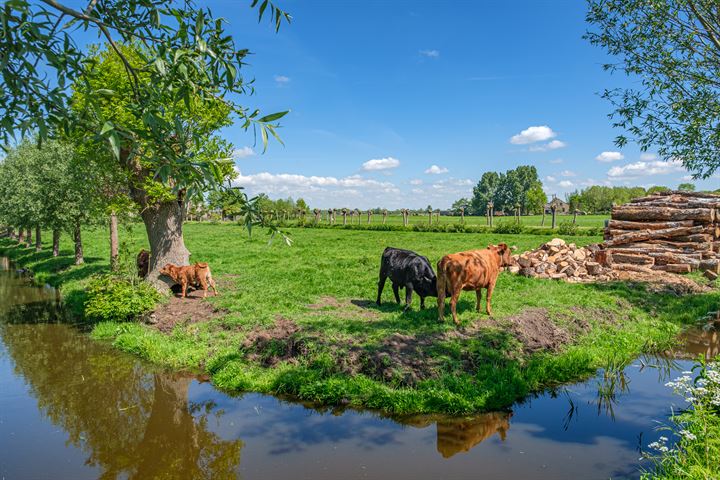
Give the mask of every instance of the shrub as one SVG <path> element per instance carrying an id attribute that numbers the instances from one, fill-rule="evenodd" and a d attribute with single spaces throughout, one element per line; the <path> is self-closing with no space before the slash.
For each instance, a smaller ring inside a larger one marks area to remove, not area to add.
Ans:
<path id="1" fill-rule="evenodd" d="M 87 288 L 87 298 L 84 305 L 84 312 L 87 319 L 94 321 L 115 321 L 119 322 L 132 320 L 152 310 L 160 299 L 160 295 L 150 284 L 143 282 L 135 284 L 128 280 L 106 275 L 102 275 L 92 279 Z"/>
<path id="2" fill-rule="evenodd" d="M 500 222 L 497 226 L 493 228 L 493 233 L 506 234 L 519 234 L 523 232 L 523 227 L 521 224 L 510 222 Z"/>
<path id="3" fill-rule="evenodd" d="M 571 236 L 573 235 L 577 235 L 579 231 L 579 227 L 575 224 L 569 221 L 565 221 L 560 223 L 558 230 L 559 235 L 567 235 Z"/>

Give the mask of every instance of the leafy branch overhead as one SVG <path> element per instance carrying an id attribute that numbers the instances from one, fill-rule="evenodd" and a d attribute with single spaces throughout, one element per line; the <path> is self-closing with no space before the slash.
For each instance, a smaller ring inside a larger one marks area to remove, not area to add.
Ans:
<path id="1" fill-rule="evenodd" d="M 0 133 L 7 144 L 12 137 L 37 131 L 41 140 L 57 132 L 91 134 L 106 140 L 117 159 L 123 149 L 139 142 L 152 147 L 143 147 L 143 157 L 149 157 L 157 179 L 172 178 L 175 189 L 181 189 L 188 170 L 212 183 L 222 181 L 215 159 L 194 159 L 193 152 L 205 137 L 196 133 L 206 126 L 190 120 L 198 107 L 219 103 L 238 119 L 242 129 L 258 129 L 265 149 L 270 135 L 278 139 L 277 122 L 288 112 L 281 112 L 264 115 L 237 102 L 240 95 L 253 93 L 252 81 L 245 79 L 241 72 L 248 50 L 236 47 L 233 37 L 225 33 L 225 20 L 214 17 L 210 9 L 198 7 L 190 2 L 169 2 L 154 0 L 92 0 L 83 11 L 76 10 L 53 0 L 35 1 L 9 0 L 0 9 L 0 18 L 3 33 L 0 37 L 0 62 L 4 86 L 0 102 Z M 121 92 L 97 82 L 95 77 L 98 58 L 78 43 L 78 37 L 86 31 L 94 31 L 121 64 L 128 91 Z M 252 2 L 260 18 L 270 17 L 275 29 L 292 18 L 268 0 Z M 108 115 L 102 104 L 122 99 L 133 121 L 120 122 Z M 84 100 L 82 108 L 72 104 L 79 92 Z M 169 111 L 167 105 L 175 105 L 174 111 Z M 129 99 L 119 98 L 127 92 Z"/>
<path id="2" fill-rule="evenodd" d="M 604 66 L 606 70 L 622 72 L 639 83 L 636 87 L 605 90 L 603 96 L 615 107 L 611 116 L 614 125 L 627 132 L 617 137 L 616 144 L 621 147 L 631 140 L 637 142 L 643 150 L 654 148 L 665 159 L 679 160 L 698 178 L 709 178 L 720 166 L 720 47 L 720 17 L 717 0 L 590 0 L 587 19 L 591 29 L 585 36 L 592 44 L 600 46 L 617 61 Z"/>

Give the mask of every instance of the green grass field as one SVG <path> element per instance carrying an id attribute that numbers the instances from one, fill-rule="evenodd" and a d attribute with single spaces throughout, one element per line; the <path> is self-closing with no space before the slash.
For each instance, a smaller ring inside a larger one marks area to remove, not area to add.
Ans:
<path id="1" fill-rule="evenodd" d="M 580 228 L 589 227 L 593 227 L 600 228 L 604 227 L 605 220 L 609 219 L 609 215 L 578 215 L 576 218 L 576 223 Z M 527 216 L 521 216 L 521 224 L 525 226 L 541 226 L 542 222 L 542 215 L 529 215 Z M 476 225 L 483 226 L 488 224 L 485 216 L 465 216 L 465 221 L 466 225 Z M 427 214 L 423 215 L 410 215 L 409 220 L 409 226 L 420 224 L 427 225 L 429 220 Z M 360 216 L 352 218 L 349 214 L 347 219 L 348 223 L 367 225 L 367 212 L 360 213 Z M 439 224 L 455 224 L 461 222 L 461 217 L 457 216 L 444 216 L 440 215 L 439 220 Z M 402 225 L 402 215 L 389 214 L 386 220 L 386 224 L 391 225 Z M 495 216 L 493 225 L 495 226 L 501 223 L 514 222 L 514 216 Z M 556 218 L 557 225 L 563 222 L 572 222 L 573 215 L 557 215 Z M 371 225 L 382 224 L 382 214 L 373 214 L 371 221 Z M 550 227 L 551 223 L 551 216 L 546 214 L 544 226 Z M 342 224 L 342 215 L 336 212 L 336 224 Z M 327 223 L 327 212 L 323 211 L 323 223 Z M 438 222 L 435 216 L 433 216 L 433 224 Z M 312 214 L 306 218 L 312 219 Z"/>
<path id="2" fill-rule="evenodd" d="M 185 230 L 186 242 L 194 261 L 209 261 L 222 295 L 208 300 L 223 312 L 217 318 L 201 323 L 178 324 L 169 335 L 143 323 L 99 323 L 93 326 L 92 335 L 154 362 L 174 368 L 209 372 L 216 386 L 233 391 L 247 390 L 290 395 L 325 404 L 372 408 L 395 414 L 426 412 L 466 412 L 503 408 L 534 391 L 587 377 L 600 368 L 623 364 L 639 354 L 668 347 L 682 326 L 694 322 L 716 306 L 720 296 L 716 293 L 680 297 L 646 291 L 642 286 L 626 284 L 570 284 L 501 274 L 493 299 L 494 319 L 474 312 L 475 294 L 464 292 L 458 306 L 462 326 L 459 330 L 449 321 L 438 323 L 435 299 L 429 299 L 429 308 L 421 310 L 415 297 L 412 311 L 405 313 L 394 303 L 390 286 L 386 285 L 381 308 L 374 305 L 380 254 L 387 245 L 410 249 L 429 257 L 434 265 L 443 254 L 504 242 L 525 251 L 549 240 L 551 236 L 358 231 L 313 229 L 289 229 L 295 242 L 291 248 L 278 241 L 269 246 L 265 234 L 256 231 L 251 241 L 239 226 L 231 224 L 187 223 Z M 90 276 L 108 269 L 108 232 L 99 230 L 84 232 L 87 265 L 73 267 L 69 238 L 63 238 L 61 258 L 53 259 L 47 251 L 38 254 L 2 240 L 2 252 L 36 272 L 36 279 L 62 285 L 64 296 L 76 307 L 82 304 L 83 289 Z M 546 330 L 544 336 L 563 331 L 549 349 L 529 350 L 527 336 L 533 337 L 533 320 Z M 141 226 L 122 232 L 121 239 L 133 254 L 146 244 Z M 598 237 L 577 236 L 565 239 L 580 244 L 600 241 Z M 518 331 L 518 325 L 527 327 L 529 332 Z"/>

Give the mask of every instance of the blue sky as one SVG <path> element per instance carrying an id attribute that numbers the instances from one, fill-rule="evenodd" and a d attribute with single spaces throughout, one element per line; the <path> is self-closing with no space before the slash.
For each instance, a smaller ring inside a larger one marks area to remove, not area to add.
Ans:
<path id="1" fill-rule="evenodd" d="M 290 109 L 280 132 L 286 147 L 273 143 L 264 155 L 249 134 L 234 126 L 222 133 L 237 146 L 238 183 L 253 193 L 266 192 L 272 197 L 302 197 L 313 207 L 347 206 L 354 207 L 448 207 L 455 199 L 471 195 L 472 187 L 486 170 L 504 171 L 522 164 L 536 165 L 547 193 L 560 195 L 592 184 L 677 186 L 688 175 L 677 163 L 665 162 L 631 144 L 620 152 L 612 142 L 617 134 L 607 117 L 611 106 L 597 94 L 606 88 L 628 85 L 629 79 L 603 72 L 604 53 L 581 38 L 585 30 L 585 1 L 452 2 L 418 1 L 319 1 L 279 0 L 279 4 L 293 15 L 294 21 L 276 34 L 268 22 L 260 23 L 245 2 L 218 1 L 208 2 L 216 15 L 226 16 L 237 43 L 253 52 L 244 76 L 255 79 L 256 94 L 244 101 L 266 113 Z M 701 188 L 718 188 L 718 178 L 696 183 Z"/>

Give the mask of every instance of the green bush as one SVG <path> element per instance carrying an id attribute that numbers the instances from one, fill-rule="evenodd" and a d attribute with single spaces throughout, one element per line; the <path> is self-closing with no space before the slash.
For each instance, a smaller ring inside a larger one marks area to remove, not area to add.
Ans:
<path id="1" fill-rule="evenodd" d="M 154 309 L 160 299 L 160 295 L 149 283 L 141 282 L 134 284 L 128 280 L 106 275 L 94 277 L 89 283 L 87 289 L 87 298 L 84 305 L 84 312 L 87 319 L 94 321 L 130 321 Z"/>
<path id="2" fill-rule="evenodd" d="M 557 232 L 561 235 L 577 235 L 579 231 L 579 227 L 575 224 L 569 221 L 565 221 L 560 223 L 560 225 Z"/>
<path id="3" fill-rule="evenodd" d="M 512 222 L 499 222 L 497 226 L 494 227 L 493 232 L 500 234 L 518 234 L 523 233 L 523 227 L 521 224 Z"/>

